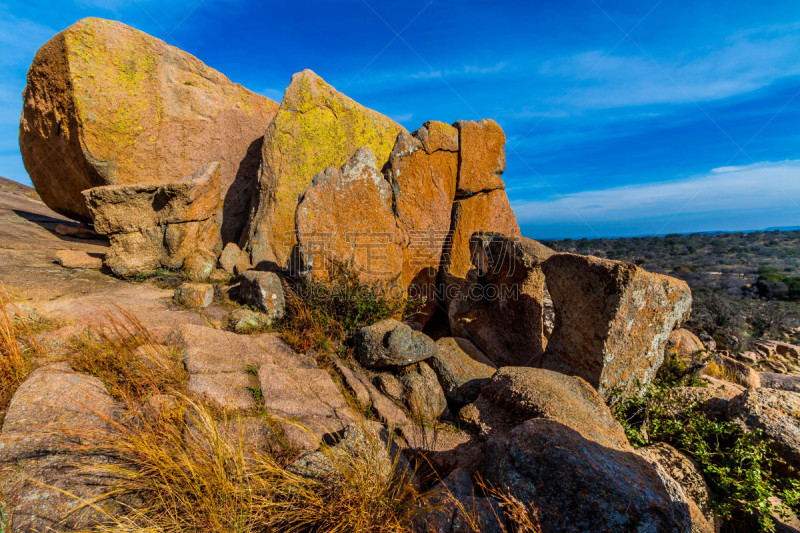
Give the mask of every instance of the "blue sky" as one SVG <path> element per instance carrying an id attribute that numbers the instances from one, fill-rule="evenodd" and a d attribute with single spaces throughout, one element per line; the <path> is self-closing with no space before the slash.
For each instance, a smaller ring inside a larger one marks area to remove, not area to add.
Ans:
<path id="1" fill-rule="evenodd" d="M 697 2 L 684 0 L 524 2 L 329 0 L 306 1 L 182 0 L 79 0 L 0 2 L 0 175 L 30 184 L 19 155 L 17 133 L 26 71 L 37 48 L 58 31 L 86 15 L 120 20 L 192 53 L 236 82 L 279 101 L 292 73 L 309 67 L 358 102 L 389 115 L 412 131 L 428 120 L 495 118 L 508 137 L 506 180 L 509 197 L 525 234 L 535 238 L 616 236 L 714 230 L 738 230 L 800 225 L 800 3 L 765 0 L 757 4 L 738 0 Z"/>

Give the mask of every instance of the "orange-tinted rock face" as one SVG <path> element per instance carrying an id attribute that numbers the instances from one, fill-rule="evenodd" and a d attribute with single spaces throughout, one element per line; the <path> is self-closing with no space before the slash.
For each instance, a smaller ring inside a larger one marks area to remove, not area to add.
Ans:
<path id="1" fill-rule="evenodd" d="M 315 278 L 326 279 L 331 267 L 341 264 L 351 266 L 363 282 L 391 285 L 400 277 L 403 258 L 400 232 L 397 227 L 392 207 L 392 188 L 375 166 L 375 158 L 369 147 L 361 147 L 342 168 L 330 167 L 316 176 L 312 184 L 303 194 L 297 207 L 296 222 L 301 268 L 312 273 Z"/>
<path id="2" fill-rule="evenodd" d="M 226 201 L 222 230 L 226 240 L 237 240 L 248 213 L 258 168 L 261 137 L 279 108 L 276 102 L 247 90 L 189 54 L 119 22 L 92 18 L 79 21 L 54 37 L 39 49 L 29 70 L 20 129 L 20 148 L 27 171 L 44 202 L 57 212 L 79 220 L 89 220 L 90 214 L 80 192 L 98 186 L 149 183 L 160 184 L 174 181 L 215 160 L 220 163 L 222 198 Z"/>
<path id="3" fill-rule="evenodd" d="M 505 188 L 501 176 L 505 169 L 505 134 L 498 124 L 490 119 L 484 119 L 477 122 L 471 121 L 460 121 L 455 123 L 455 127 L 459 129 L 460 141 L 460 165 L 458 185 L 458 196 L 474 194 L 478 192 Z"/>
<path id="4" fill-rule="evenodd" d="M 692 300 L 690 289 L 686 283 L 675 278 L 647 272 L 632 264 L 573 254 L 555 254 L 542 265 L 556 314 L 556 324 L 543 358 L 543 367 L 585 378 L 605 396 L 616 388 L 624 394 L 633 394 L 637 385 L 650 382 L 663 361 L 665 345 L 672 331 L 688 317 Z"/>
<path id="5" fill-rule="evenodd" d="M 520 230 L 504 190 L 498 189 L 485 193 L 481 193 L 465 198 L 456 200 L 453 207 L 451 227 L 452 240 L 446 251 L 448 256 L 443 262 L 445 270 L 448 275 L 460 278 L 465 278 L 467 273 L 472 267 L 469 243 L 472 235 L 477 232 L 495 232 L 510 236 L 520 236 Z"/>
<path id="6" fill-rule="evenodd" d="M 390 157 L 386 174 L 393 187 L 395 210 L 400 228 L 406 233 L 406 244 L 404 248 L 401 282 L 412 298 L 424 298 L 427 302 L 416 318 L 421 323 L 430 318 L 435 308 L 435 288 L 443 249 L 448 238 L 458 170 L 458 132 L 453 126 L 434 121 L 427 123 L 411 135 L 400 133 Z"/>
<path id="7" fill-rule="evenodd" d="M 310 184 L 315 175 L 329 167 L 340 167 L 362 146 L 370 146 L 380 170 L 388 159 L 398 133 L 405 130 L 389 118 L 363 106 L 336 90 L 312 71 L 306 70 L 293 76 L 277 115 L 266 131 L 262 152 L 262 170 L 259 179 L 259 202 L 247 235 L 247 247 L 254 265 L 264 262 L 275 263 L 282 267 L 288 263 L 291 250 L 296 242 L 295 231 L 295 214 L 299 196 Z"/>

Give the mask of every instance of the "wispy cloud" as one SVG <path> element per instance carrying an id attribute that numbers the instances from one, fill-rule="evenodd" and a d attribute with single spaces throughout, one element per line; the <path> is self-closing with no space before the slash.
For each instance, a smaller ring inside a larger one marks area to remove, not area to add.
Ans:
<path id="1" fill-rule="evenodd" d="M 739 167 L 721 167 L 704 174 L 677 181 L 636 185 L 600 190 L 590 190 L 543 200 L 512 202 L 512 206 L 521 223 L 542 223 L 573 222 L 578 218 L 590 222 L 600 222 L 632 220 L 660 215 L 679 215 L 683 214 L 727 211 L 730 216 L 743 209 L 786 208 L 796 207 L 800 222 L 800 160 L 788 160 L 780 162 L 765 162 Z"/>
<path id="2" fill-rule="evenodd" d="M 567 103 L 578 108 L 597 109 L 658 104 L 700 102 L 719 99 L 750 92 L 766 86 L 781 78 L 800 74 L 800 64 L 796 59 L 800 53 L 800 36 L 795 25 L 781 25 L 740 32 L 732 36 L 719 48 L 707 48 L 698 52 L 683 50 L 679 52 L 665 55 L 653 52 L 628 55 L 606 55 L 603 50 L 592 50 L 544 62 L 537 71 L 540 76 L 566 80 L 582 81 L 581 86 L 572 92 Z"/>

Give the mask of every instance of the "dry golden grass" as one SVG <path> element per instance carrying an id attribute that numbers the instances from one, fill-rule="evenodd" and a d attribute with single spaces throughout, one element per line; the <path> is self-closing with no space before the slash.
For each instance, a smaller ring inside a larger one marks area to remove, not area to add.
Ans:
<path id="1" fill-rule="evenodd" d="M 707 364 L 703 370 L 704 373 L 709 376 L 727 381 L 731 383 L 743 385 L 737 374 L 730 369 L 712 360 L 707 363 Z"/>
<path id="2" fill-rule="evenodd" d="M 68 359 L 74 370 L 98 377 L 107 387 L 111 395 L 117 399 L 130 398 L 140 401 L 151 395 L 171 391 L 184 391 L 187 377 L 180 360 L 180 355 L 176 349 L 161 346 L 137 317 L 118 307 L 114 315 L 107 313 L 101 320 L 102 326 L 91 328 L 88 332 L 71 338 Z"/>
<path id="3" fill-rule="evenodd" d="M 38 348 L 32 338 L 33 334 L 28 323 L 22 318 L 22 313 L 17 311 L 16 318 L 9 308 L 16 307 L 4 289 L 0 288 L 0 422 L 2 422 L 3 416 L 13 394 L 34 368 L 33 357 L 37 352 Z"/>
<path id="4" fill-rule="evenodd" d="M 322 479 L 307 478 L 286 468 L 286 462 L 260 450 L 248 448 L 243 438 L 222 434 L 211 410 L 185 396 L 178 399 L 182 408 L 165 410 L 158 416 L 141 412 L 131 418 L 135 424 L 118 424 L 103 444 L 93 446 L 92 452 L 116 458 L 116 466 L 100 465 L 96 468 L 114 476 L 118 483 L 108 495 L 118 499 L 128 494 L 141 504 L 129 507 L 123 516 L 109 517 L 109 523 L 94 529 L 101 532 L 152 532 L 175 533 L 204 532 L 224 533 L 289 532 L 409 532 L 412 520 L 426 509 L 422 503 L 425 496 L 413 483 L 413 475 L 396 460 L 389 466 L 370 459 L 374 454 L 344 454 L 324 445 L 322 450 L 330 460 L 332 470 Z M 191 431 L 186 431 L 186 419 L 191 419 Z M 128 404 L 132 412 L 139 408 L 134 404 Z M 376 439 L 375 446 L 386 445 Z"/>

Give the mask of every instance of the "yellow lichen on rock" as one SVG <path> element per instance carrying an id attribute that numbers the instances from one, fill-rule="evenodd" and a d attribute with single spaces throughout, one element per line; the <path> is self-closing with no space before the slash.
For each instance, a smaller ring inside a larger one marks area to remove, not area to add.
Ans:
<path id="1" fill-rule="evenodd" d="M 91 219 L 80 192 L 98 186 L 172 182 L 214 161 L 219 161 L 221 169 L 221 194 L 226 203 L 222 230 L 225 241 L 239 240 L 256 180 L 259 160 L 257 146 L 279 104 L 245 89 L 191 55 L 145 33 L 115 21 L 87 17 L 59 33 L 39 49 L 29 70 L 20 127 L 20 148 L 27 171 L 44 202 L 55 211 L 77 220 Z"/>
<path id="2" fill-rule="evenodd" d="M 404 128 L 387 117 L 365 107 L 339 92 L 309 69 L 294 75 L 277 114 L 267 130 L 262 151 L 262 172 L 259 180 L 260 202 L 255 219 L 251 221 L 248 248 L 254 263 L 269 261 L 284 266 L 295 243 L 295 212 L 299 196 L 310 183 L 314 175 L 331 166 L 340 167 L 363 145 L 372 148 L 379 170 L 387 162 L 397 136 Z"/>

